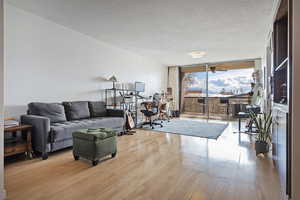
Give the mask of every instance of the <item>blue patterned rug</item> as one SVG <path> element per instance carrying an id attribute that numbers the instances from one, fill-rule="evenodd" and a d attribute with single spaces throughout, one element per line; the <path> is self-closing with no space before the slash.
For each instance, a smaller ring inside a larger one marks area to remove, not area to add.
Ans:
<path id="1" fill-rule="evenodd" d="M 166 122 L 166 120 L 163 124 L 163 127 L 157 126 L 152 130 L 158 131 L 178 134 L 191 136 L 200 137 L 211 139 L 217 139 L 224 131 L 227 127 L 229 123 L 216 123 L 206 122 L 189 119 L 171 119 L 170 122 Z M 148 125 L 143 128 L 147 129 L 151 129 Z"/>

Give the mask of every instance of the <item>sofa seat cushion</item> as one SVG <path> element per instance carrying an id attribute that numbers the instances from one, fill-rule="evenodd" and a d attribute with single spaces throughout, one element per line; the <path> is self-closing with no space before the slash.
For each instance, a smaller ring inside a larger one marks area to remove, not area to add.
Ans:
<path id="1" fill-rule="evenodd" d="M 63 102 L 64 107 L 66 112 L 66 116 L 69 121 L 74 120 L 85 119 L 90 118 L 90 114 L 89 110 L 88 103 L 87 101 L 77 101 L 75 102 Z"/>
<path id="2" fill-rule="evenodd" d="M 41 116 L 49 118 L 51 123 L 63 122 L 67 121 L 65 113 L 65 110 L 63 105 L 58 103 L 45 103 L 33 102 L 28 104 L 28 114 L 33 115 Z"/>
<path id="3" fill-rule="evenodd" d="M 93 127 L 95 128 L 102 127 L 106 128 L 110 128 L 114 129 L 119 128 L 124 126 L 125 122 L 124 118 L 120 117 L 100 117 L 96 118 L 90 119 L 97 125 Z"/>
<path id="4" fill-rule="evenodd" d="M 81 129 L 105 128 L 118 129 L 120 129 L 124 124 L 125 123 L 123 118 L 115 117 L 107 117 L 103 118 L 96 118 L 80 120 L 61 122 L 63 123 L 55 123 L 51 125 L 50 130 L 50 141 L 53 142 L 64 140 L 73 138 L 72 137 L 72 133 Z"/>
<path id="5" fill-rule="evenodd" d="M 95 128 L 93 129 L 83 129 L 73 132 L 73 137 L 75 138 L 79 138 L 85 140 L 93 141 L 102 140 L 112 137 L 116 136 L 117 133 L 118 132 L 112 129 L 106 128 Z"/>

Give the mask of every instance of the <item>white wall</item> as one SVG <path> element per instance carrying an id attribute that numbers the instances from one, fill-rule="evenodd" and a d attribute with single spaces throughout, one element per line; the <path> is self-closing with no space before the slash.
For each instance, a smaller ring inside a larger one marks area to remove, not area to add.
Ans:
<path id="1" fill-rule="evenodd" d="M 5 102 L 6 108 L 6 116 L 16 116 L 25 112 L 27 103 L 34 101 L 51 102 L 58 102 L 68 100 L 96 100 L 104 98 L 104 94 L 103 89 L 112 87 L 112 83 L 103 81 L 103 78 L 107 78 L 114 74 L 121 82 L 129 83 L 128 82 L 142 81 L 146 83 L 146 89 L 148 94 L 164 89 L 167 70 L 163 65 L 149 59 L 99 41 L 82 34 L 9 5 L 6 5 L 6 12 L 5 26 L 6 30 L 6 57 L 7 61 Z"/>
<path id="2" fill-rule="evenodd" d="M 299 191 L 300 182 L 300 136 L 299 132 L 300 128 L 300 83 L 300 38 L 300 0 L 293 0 L 294 5 L 293 12 L 293 67 L 292 80 L 293 78 L 292 87 L 293 101 L 292 124 L 292 200 L 300 200 L 300 189 Z"/>
<path id="3" fill-rule="evenodd" d="M 4 142 L 3 137 L 3 115 L 4 95 L 4 55 L 3 57 L 4 52 L 3 33 L 4 33 L 3 28 L 3 4 L 3 0 L 0 0 L 0 200 L 4 199 L 5 197 L 4 184 L 4 164 L 3 160 L 4 156 L 3 151 L 3 146 Z"/>

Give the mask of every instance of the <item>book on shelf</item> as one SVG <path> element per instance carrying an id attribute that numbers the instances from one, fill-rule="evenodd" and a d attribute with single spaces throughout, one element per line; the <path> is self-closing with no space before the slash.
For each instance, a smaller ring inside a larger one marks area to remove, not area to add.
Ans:
<path id="1" fill-rule="evenodd" d="M 9 128 L 19 126 L 19 122 L 16 120 L 4 120 L 4 128 Z"/>

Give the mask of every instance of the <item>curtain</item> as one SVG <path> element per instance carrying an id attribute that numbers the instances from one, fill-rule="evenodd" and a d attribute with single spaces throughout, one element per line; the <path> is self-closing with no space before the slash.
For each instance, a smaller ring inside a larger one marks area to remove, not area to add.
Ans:
<path id="1" fill-rule="evenodd" d="M 174 105 L 171 105 L 171 110 L 174 110 L 179 111 L 180 97 L 180 81 L 179 79 L 180 75 L 180 71 L 179 67 L 175 66 L 177 67 L 168 67 L 168 88 L 171 88 L 172 92 L 173 103 L 172 104 Z"/>

